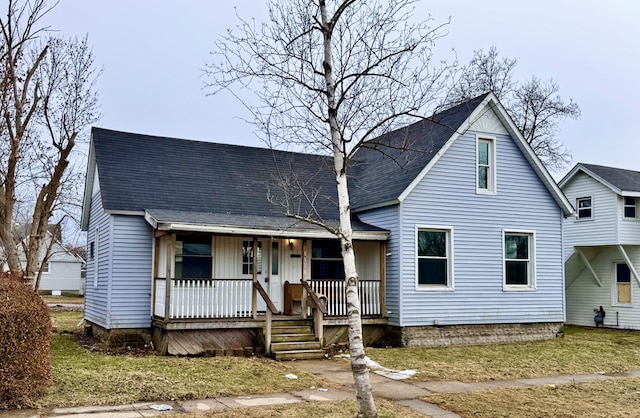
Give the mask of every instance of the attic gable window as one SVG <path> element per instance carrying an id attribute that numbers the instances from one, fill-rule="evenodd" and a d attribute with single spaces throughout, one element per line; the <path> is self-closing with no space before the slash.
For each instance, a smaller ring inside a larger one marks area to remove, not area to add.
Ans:
<path id="1" fill-rule="evenodd" d="M 496 189 L 495 162 L 495 142 L 493 138 L 483 138 L 477 137 L 477 185 L 477 193 L 495 193 Z"/>
<path id="2" fill-rule="evenodd" d="M 591 219 L 593 214 L 592 205 L 592 199 L 593 198 L 589 197 L 576 198 L 577 216 L 578 219 Z"/>
<path id="3" fill-rule="evenodd" d="M 624 218 L 636 218 L 636 198 L 632 197 L 625 197 L 624 200 Z"/>

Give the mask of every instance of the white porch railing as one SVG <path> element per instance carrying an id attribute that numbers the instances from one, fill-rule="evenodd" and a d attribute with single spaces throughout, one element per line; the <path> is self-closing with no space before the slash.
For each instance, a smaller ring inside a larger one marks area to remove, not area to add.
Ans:
<path id="1" fill-rule="evenodd" d="M 308 281 L 312 288 L 317 294 L 326 296 L 327 300 L 327 311 L 329 316 L 347 316 L 346 295 L 346 289 L 345 280 L 341 279 L 329 279 L 319 280 L 315 279 Z M 380 281 L 376 280 L 358 280 L 358 292 L 361 304 L 361 315 L 366 316 L 377 316 L 381 315 L 381 308 Z"/>
<path id="2" fill-rule="evenodd" d="M 168 319 L 204 319 L 227 318 L 252 318 L 252 279 L 170 279 L 170 291 L 167 295 L 167 279 L 155 279 L 154 315 Z"/>

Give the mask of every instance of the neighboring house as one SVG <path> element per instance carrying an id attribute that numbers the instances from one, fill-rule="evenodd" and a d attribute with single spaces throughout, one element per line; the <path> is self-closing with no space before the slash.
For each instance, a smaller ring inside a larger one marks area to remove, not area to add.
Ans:
<path id="1" fill-rule="evenodd" d="M 566 289 L 567 297 L 567 323 L 586 326 L 596 326 L 594 309 L 605 311 L 603 325 L 607 327 L 634 329 L 640 329 L 640 307 L 638 303 L 640 279 L 638 275 L 640 264 L 640 216 L 638 202 L 640 195 L 640 172 L 596 165 L 579 163 L 558 183 L 569 200 L 575 202 L 576 216 L 565 220 L 564 233 Z"/>
<path id="2" fill-rule="evenodd" d="M 62 291 L 76 293 L 80 295 L 84 294 L 84 282 L 82 274 L 85 264 L 84 260 L 80 257 L 67 250 L 60 242 L 61 236 L 61 231 L 58 225 L 50 225 L 41 249 L 39 259 L 41 266 L 43 263 L 42 273 L 38 289 L 41 291 L 50 291 L 54 294 L 61 294 Z M 19 256 L 23 269 L 26 265 L 26 260 L 21 246 L 18 246 Z M 8 265 L 4 261 L 3 265 L 4 271 L 8 271 Z M 29 229 L 22 226 L 20 227 L 25 231 Z M 50 247 L 48 259 L 47 252 Z"/>
<path id="3" fill-rule="evenodd" d="M 39 285 L 39 290 L 44 291 L 52 291 L 53 294 L 58 294 L 64 291 L 73 293 L 84 294 L 84 283 L 81 273 L 84 266 L 84 260 L 66 249 L 49 231 L 42 247 L 40 260 L 43 264 L 42 273 Z M 44 262 L 47 249 L 51 245 L 50 256 Z"/>
<path id="4" fill-rule="evenodd" d="M 323 228 L 286 217 L 280 203 L 288 199 L 302 215 L 311 212 L 307 199 L 313 200 L 318 217 L 337 225 L 336 191 L 330 157 L 150 136 L 93 128 L 81 225 L 88 233 L 85 318 L 96 332 L 137 331 L 151 333 L 156 348 L 163 353 L 188 354 L 261 345 L 279 356 L 292 336 L 280 336 L 285 318 L 313 313 L 313 319 L 295 326 L 315 329 L 316 346 L 346 341 L 347 329 L 341 254 L 337 240 Z M 493 95 L 487 94 L 383 136 L 356 152 L 350 168 L 350 189 L 365 343 L 372 344 L 434 345 L 513 341 L 555 337 L 564 322 L 562 223 L 574 210 Z M 304 184 L 304 195 L 295 186 Z"/>

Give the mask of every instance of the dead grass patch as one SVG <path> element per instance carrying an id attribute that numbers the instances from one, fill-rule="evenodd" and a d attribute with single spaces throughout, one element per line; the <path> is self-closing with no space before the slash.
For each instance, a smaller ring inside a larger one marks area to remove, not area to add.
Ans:
<path id="1" fill-rule="evenodd" d="M 229 409 L 219 412 L 200 413 L 184 415 L 185 418 L 257 418 L 288 417 L 323 418 L 327 417 L 338 418 L 351 418 L 357 415 L 357 405 L 356 401 L 343 401 L 341 402 L 308 402 L 276 406 L 249 408 L 233 409 Z M 376 400 L 376 407 L 381 418 L 424 418 L 424 415 L 416 413 L 410 409 L 389 401 L 383 400 Z"/>
<path id="2" fill-rule="evenodd" d="M 420 372 L 411 379 L 415 381 L 446 380 L 456 380 L 469 382 L 480 381 L 538 377 L 569 374 L 608 373 L 617 373 L 633 369 L 640 369 L 640 332 L 600 329 L 586 329 L 575 327 L 565 327 L 565 337 L 552 340 L 535 342 L 480 346 L 429 348 L 399 348 L 383 349 L 367 348 L 367 355 L 385 367 L 396 369 L 415 369 Z"/>
<path id="3" fill-rule="evenodd" d="M 78 296 L 62 296 L 40 295 L 46 304 L 84 304 L 85 300 L 84 297 Z"/>
<path id="4" fill-rule="evenodd" d="M 206 358 L 202 357 L 176 357 L 151 355 L 122 355 L 116 356 L 100 351 L 90 351 L 78 345 L 73 336 L 66 333 L 75 330 L 75 326 L 82 317 L 82 312 L 58 312 L 51 315 L 58 333 L 53 335 L 51 348 L 52 358 L 52 381 L 46 396 L 37 402 L 33 407 L 68 407 L 86 405 L 113 405 L 144 401 L 201 399 L 214 397 L 285 392 L 303 390 L 312 387 L 336 387 L 317 376 L 299 371 L 287 363 L 280 363 L 260 357 L 245 358 L 225 357 Z M 298 379 L 289 379 L 284 376 L 290 373 L 296 374 Z"/>
<path id="5" fill-rule="evenodd" d="M 640 378 L 622 378 L 612 380 L 552 386 L 548 385 L 514 389 L 501 389 L 453 394 L 436 394 L 423 398 L 426 402 L 437 404 L 442 408 L 457 413 L 463 417 L 486 418 L 507 417 L 511 418 L 546 417 L 563 418 L 588 417 L 592 418 L 625 417 L 640 417 Z"/>

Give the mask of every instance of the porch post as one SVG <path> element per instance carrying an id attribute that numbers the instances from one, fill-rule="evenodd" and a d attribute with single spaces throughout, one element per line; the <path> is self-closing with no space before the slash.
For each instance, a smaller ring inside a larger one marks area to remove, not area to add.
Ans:
<path id="1" fill-rule="evenodd" d="M 258 250 L 257 248 L 258 242 L 257 237 L 254 236 L 252 246 L 252 284 L 253 282 L 252 289 L 252 313 L 253 319 L 257 319 L 257 292 L 255 284 L 258 281 L 257 276 L 257 254 Z"/>
<path id="2" fill-rule="evenodd" d="M 164 314 L 165 318 L 165 322 L 169 321 L 171 312 L 170 307 L 171 299 L 170 297 L 173 283 L 171 274 L 173 259 L 173 251 L 175 247 L 175 243 L 172 245 L 166 245 L 165 276 L 165 312 Z"/>
<path id="3" fill-rule="evenodd" d="M 301 310 L 302 318 L 305 319 L 307 318 L 307 292 L 304 286 L 302 286 L 301 303 Z M 305 252 L 306 244 L 306 239 L 302 239 L 302 249 L 301 247 L 302 254 L 301 261 L 302 259 L 301 274 L 301 280 L 306 281 L 305 273 L 306 259 L 306 250 Z"/>
<path id="4" fill-rule="evenodd" d="M 265 339 L 265 351 L 267 355 L 271 355 L 271 351 L 272 329 L 272 314 L 271 310 L 267 307 L 266 312 L 266 316 Z"/>
<path id="5" fill-rule="evenodd" d="M 379 291 L 380 309 L 380 313 L 384 318 L 386 315 L 386 255 L 387 245 L 386 241 L 381 243 L 380 248 L 380 284 Z"/>

